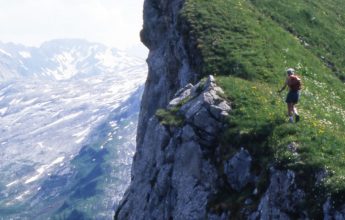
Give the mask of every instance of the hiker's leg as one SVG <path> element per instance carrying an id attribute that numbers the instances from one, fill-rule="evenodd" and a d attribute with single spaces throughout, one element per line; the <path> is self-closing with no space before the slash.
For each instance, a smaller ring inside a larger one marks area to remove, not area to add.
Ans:
<path id="1" fill-rule="evenodd" d="M 293 104 L 293 113 L 296 115 L 298 115 L 298 111 L 296 106 L 297 105 Z"/>
<path id="2" fill-rule="evenodd" d="M 300 121 L 300 117 L 298 113 L 296 105 L 294 103 L 293 107 L 293 111 L 295 115 L 295 119 L 297 123 L 298 122 Z"/>
<path id="3" fill-rule="evenodd" d="M 289 122 L 291 122 L 292 124 L 293 120 L 293 107 L 294 109 L 293 103 L 289 103 L 287 104 L 288 106 L 288 110 Z"/>
<path id="4" fill-rule="evenodd" d="M 294 107 L 293 103 L 287 103 L 288 111 L 288 116 L 293 116 Z"/>

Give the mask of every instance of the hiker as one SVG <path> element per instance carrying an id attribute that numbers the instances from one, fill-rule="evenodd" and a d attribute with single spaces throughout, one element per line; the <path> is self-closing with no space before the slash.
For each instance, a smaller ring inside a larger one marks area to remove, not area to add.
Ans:
<path id="1" fill-rule="evenodd" d="M 287 68 L 287 78 L 283 87 L 277 92 L 281 93 L 287 86 L 289 87 L 289 91 L 286 98 L 286 101 L 288 109 L 289 122 L 293 123 L 294 122 L 293 117 L 295 114 L 295 120 L 297 123 L 300 119 L 300 117 L 297 111 L 296 104 L 298 103 L 300 94 L 301 86 L 301 81 L 299 77 L 295 74 L 295 70 L 293 68 L 289 68 L 288 70 Z"/>

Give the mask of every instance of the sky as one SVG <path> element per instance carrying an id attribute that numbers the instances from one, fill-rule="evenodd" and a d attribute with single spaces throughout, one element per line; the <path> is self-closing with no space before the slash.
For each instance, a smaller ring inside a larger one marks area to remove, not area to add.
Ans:
<path id="1" fill-rule="evenodd" d="M 19 43 L 29 46 L 38 46 L 43 42 L 53 39 L 70 38 L 79 38 L 104 44 L 121 49 L 132 48 L 140 43 L 139 32 L 142 27 L 142 18 L 143 0 L 0 0 L 0 41 Z"/>

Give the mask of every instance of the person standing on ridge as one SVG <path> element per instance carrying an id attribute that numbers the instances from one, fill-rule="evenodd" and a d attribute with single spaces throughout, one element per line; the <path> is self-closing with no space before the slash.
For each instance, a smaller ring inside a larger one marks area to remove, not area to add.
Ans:
<path id="1" fill-rule="evenodd" d="M 289 122 L 293 123 L 294 122 L 293 117 L 295 114 L 295 119 L 297 123 L 300 119 L 300 117 L 297 111 L 296 104 L 298 103 L 300 95 L 301 85 L 301 79 L 295 74 L 295 70 L 293 68 L 289 68 L 288 70 L 287 68 L 287 78 L 283 87 L 277 92 L 281 93 L 287 86 L 289 87 L 289 91 L 287 95 L 286 100 L 288 110 Z"/>

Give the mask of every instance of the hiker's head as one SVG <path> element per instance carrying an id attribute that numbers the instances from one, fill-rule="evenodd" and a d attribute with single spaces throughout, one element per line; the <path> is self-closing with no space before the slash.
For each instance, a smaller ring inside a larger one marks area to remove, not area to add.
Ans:
<path id="1" fill-rule="evenodd" d="M 292 68 L 288 68 L 290 69 L 287 69 L 287 73 L 289 76 L 294 74 L 295 72 L 296 71 Z"/>

